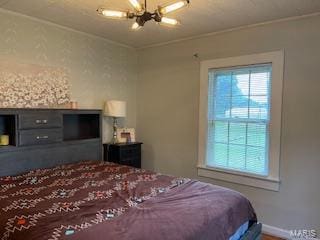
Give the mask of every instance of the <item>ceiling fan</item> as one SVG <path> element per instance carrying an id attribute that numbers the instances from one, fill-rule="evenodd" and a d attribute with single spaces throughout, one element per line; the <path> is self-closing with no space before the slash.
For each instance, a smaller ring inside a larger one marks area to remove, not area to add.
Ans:
<path id="1" fill-rule="evenodd" d="M 136 11 L 120 11 L 110 10 L 105 8 L 101 8 L 97 9 L 98 13 L 104 16 L 109 18 L 120 19 L 136 19 L 131 28 L 134 30 L 137 30 L 144 26 L 145 23 L 151 20 L 160 23 L 173 26 L 179 24 L 178 20 L 171 18 L 165 17 L 165 15 L 172 12 L 189 5 L 190 0 L 183 0 L 163 6 L 159 6 L 154 12 L 149 12 L 147 9 L 147 0 L 142 4 L 137 0 L 128 0 Z"/>

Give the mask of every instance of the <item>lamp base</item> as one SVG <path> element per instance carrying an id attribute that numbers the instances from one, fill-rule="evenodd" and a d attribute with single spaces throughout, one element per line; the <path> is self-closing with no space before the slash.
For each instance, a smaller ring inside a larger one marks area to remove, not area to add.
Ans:
<path id="1" fill-rule="evenodd" d="M 117 118 L 115 117 L 113 117 L 113 137 L 111 143 L 114 144 L 118 143 L 117 134 Z"/>

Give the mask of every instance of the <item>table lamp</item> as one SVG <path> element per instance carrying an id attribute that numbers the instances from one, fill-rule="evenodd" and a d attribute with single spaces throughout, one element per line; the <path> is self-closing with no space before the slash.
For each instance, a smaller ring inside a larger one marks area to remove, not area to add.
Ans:
<path id="1" fill-rule="evenodd" d="M 112 117 L 113 119 L 113 136 L 112 143 L 117 143 L 117 132 L 116 134 L 117 128 L 117 119 L 126 117 L 126 102 L 124 101 L 111 100 L 105 102 L 104 113 L 105 116 Z"/>

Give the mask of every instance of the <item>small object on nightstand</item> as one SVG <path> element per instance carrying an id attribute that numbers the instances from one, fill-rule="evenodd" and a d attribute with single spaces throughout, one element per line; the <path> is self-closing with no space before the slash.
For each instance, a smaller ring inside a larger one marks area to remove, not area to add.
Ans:
<path id="1" fill-rule="evenodd" d="M 141 147 L 142 143 L 138 142 L 136 143 L 126 143 L 108 144 L 104 144 L 104 160 L 107 161 L 130 166 L 138 168 L 141 168 Z"/>

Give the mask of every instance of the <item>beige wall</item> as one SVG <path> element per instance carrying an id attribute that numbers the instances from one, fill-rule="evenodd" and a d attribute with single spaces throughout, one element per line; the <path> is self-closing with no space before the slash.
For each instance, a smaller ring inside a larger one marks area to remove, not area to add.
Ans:
<path id="1" fill-rule="evenodd" d="M 319 99 L 320 89 L 319 67 L 320 63 L 320 16 L 291 21 L 276 23 L 233 31 L 196 39 L 183 41 L 162 46 L 147 48 L 139 51 L 139 78 L 137 88 L 137 126 L 139 139 L 143 141 L 143 166 L 160 172 L 196 178 L 197 174 L 198 108 L 199 100 L 199 61 L 202 60 L 266 52 L 285 49 L 285 62 L 284 79 L 281 158 L 281 188 L 279 192 L 274 192 L 261 189 L 202 178 L 203 180 L 231 188 L 243 193 L 251 200 L 258 214 L 259 218 L 263 223 L 285 229 L 308 228 L 316 228 L 320 234 L 320 126 L 320 103 Z M 193 53 L 199 53 L 200 59 L 193 58 Z"/>
<path id="2" fill-rule="evenodd" d="M 15 60 L 21 63 L 33 63 L 46 66 L 65 67 L 68 71 L 70 75 L 71 89 L 71 98 L 79 103 L 80 108 L 95 108 L 102 109 L 104 100 L 111 99 L 127 100 L 128 104 L 128 116 L 126 119 L 127 126 L 135 127 L 136 123 L 136 91 L 137 69 L 137 55 L 136 50 L 115 44 L 109 41 L 83 33 L 27 17 L 2 10 L 0 10 L 0 58 Z M 104 118 L 104 142 L 110 137 L 110 119 Z"/>

